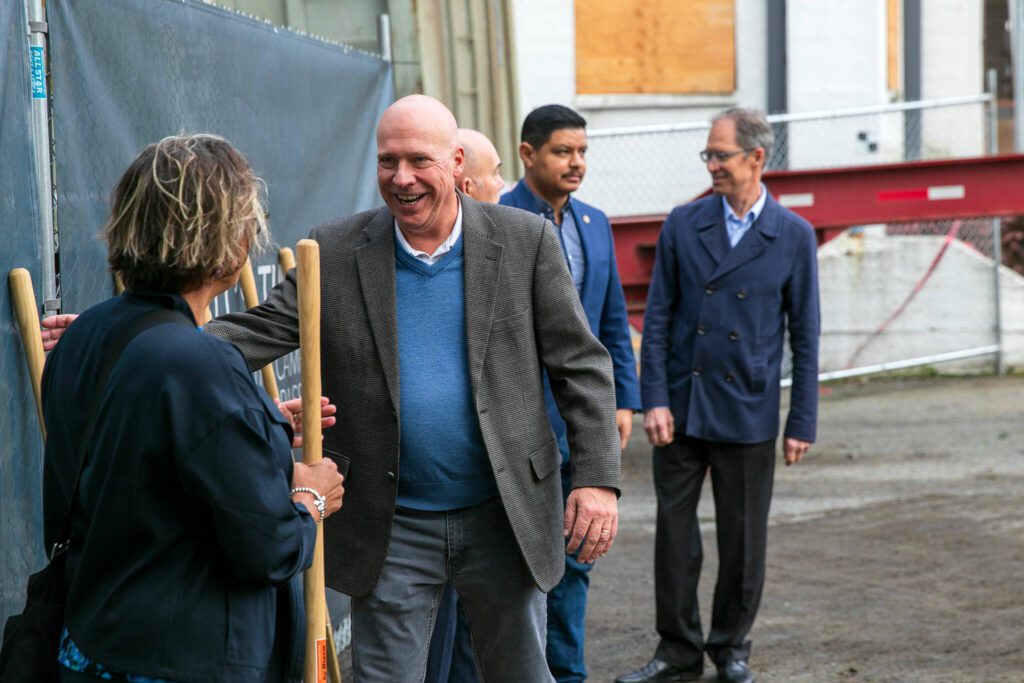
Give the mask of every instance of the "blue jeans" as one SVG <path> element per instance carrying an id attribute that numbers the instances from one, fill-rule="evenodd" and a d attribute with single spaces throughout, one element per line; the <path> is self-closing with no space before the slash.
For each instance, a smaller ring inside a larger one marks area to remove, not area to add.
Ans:
<path id="1" fill-rule="evenodd" d="M 551 672 L 558 683 L 585 681 L 587 674 L 584 658 L 585 613 L 589 580 L 588 573 L 594 565 L 578 562 L 575 555 L 566 555 L 565 573 L 559 584 L 547 595 L 547 634 L 546 657 Z M 564 464 L 561 471 L 564 504 L 571 490 L 571 471 L 568 464 Z"/>

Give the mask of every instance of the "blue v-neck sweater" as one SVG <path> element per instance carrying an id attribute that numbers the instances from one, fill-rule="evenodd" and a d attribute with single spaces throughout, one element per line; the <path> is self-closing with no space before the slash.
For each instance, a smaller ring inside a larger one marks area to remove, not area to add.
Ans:
<path id="1" fill-rule="evenodd" d="M 434 265 L 423 263 L 396 244 L 396 282 L 401 420 L 400 427 L 400 461 L 398 505 L 421 510 L 450 510 L 479 504 L 497 495 L 497 488 L 483 441 L 473 400 L 468 367 L 465 314 L 463 246 L 461 236 L 455 246 Z"/>

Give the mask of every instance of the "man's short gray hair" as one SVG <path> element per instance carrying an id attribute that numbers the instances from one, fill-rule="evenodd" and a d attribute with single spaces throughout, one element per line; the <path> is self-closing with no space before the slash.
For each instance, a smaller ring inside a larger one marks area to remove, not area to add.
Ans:
<path id="1" fill-rule="evenodd" d="M 764 149 L 766 162 L 770 155 L 774 139 L 773 130 L 765 115 L 761 110 L 742 108 L 730 108 L 716 115 L 712 120 L 713 125 L 724 119 L 732 119 L 736 126 L 736 142 L 744 150 L 751 151 L 759 147 Z"/>

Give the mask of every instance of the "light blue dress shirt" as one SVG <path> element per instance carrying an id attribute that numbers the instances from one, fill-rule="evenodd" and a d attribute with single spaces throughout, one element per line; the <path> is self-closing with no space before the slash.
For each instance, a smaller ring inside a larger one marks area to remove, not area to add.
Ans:
<path id="1" fill-rule="evenodd" d="M 581 237 L 571 208 L 571 200 L 566 202 L 561 213 L 561 226 L 554 221 L 554 209 L 544 200 L 531 191 L 541 209 L 540 214 L 553 224 L 559 237 L 568 266 L 578 294 L 582 292 L 586 269 L 586 262 Z"/>
<path id="2" fill-rule="evenodd" d="M 582 291 L 585 273 L 585 258 L 578 228 L 575 222 L 574 215 L 567 203 L 562 213 L 561 226 L 556 226 L 566 255 L 568 266 L 578 293 Z"/>
<path id="3" fill-rule="evenodd" d="M 757 219 L 765 205 L 767 197 L 767 191 L 765 186 L 762 182 L 760 196 L 749 211 L 741 218 L 736 215 L 725 196 L 721 198 L 726 219 L 726 224 L 730 247 L 735 247 Z"/>

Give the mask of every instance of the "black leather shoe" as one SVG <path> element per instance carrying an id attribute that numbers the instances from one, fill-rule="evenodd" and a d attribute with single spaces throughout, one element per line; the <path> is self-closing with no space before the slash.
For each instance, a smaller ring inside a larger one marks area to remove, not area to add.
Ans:
<path id="1" fill-rule="evenodd" d="M 615 683 L 663 683 L 689 681 L 694 681 L 701 677 L 701 672 L 695 672 L 676 667 L 658 658 L 654 658 L 642 668 L 634 672 L 622 675 L 615 679 Z"/>
<path id="2" fill-rule="evenodd" d="M 718 667 L 718 680 L 724 683 L 755 683 L 755 677 L 749 666 L 745 661 L 731 660 Z"/>

